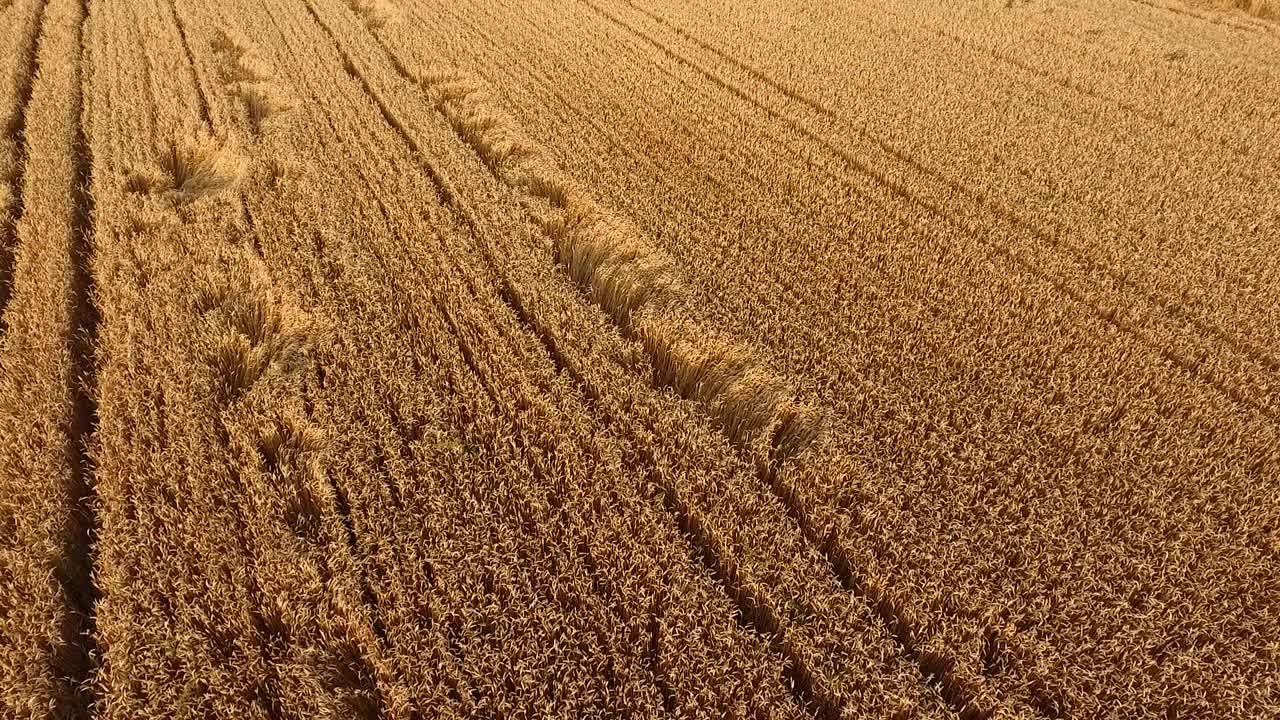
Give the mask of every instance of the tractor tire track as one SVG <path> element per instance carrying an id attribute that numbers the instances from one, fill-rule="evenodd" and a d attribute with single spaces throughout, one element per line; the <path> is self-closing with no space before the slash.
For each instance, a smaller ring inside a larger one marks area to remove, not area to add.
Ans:
<path id="1" fill-rule="evenodd" d="M 38 38 L 48 0 L 39 0 L 25 30 L 15 17 L 9 26 L 25 40 L 25 47 L 20 48 L 20 65 L 16 70 L 15 96 L 10 110 L 1 117 L 0 138 L 8 142 L 9 148 L 0 143 L 0 153 L 7 153 L 10 157 L 0 157 L 0 335 L 5 331 L 4 312 L 12 290 L 17 237 L 16 229 L 23 212 L 22 192 L 24 188 L 26 113 L 31 97 L 37 65 Z"/>

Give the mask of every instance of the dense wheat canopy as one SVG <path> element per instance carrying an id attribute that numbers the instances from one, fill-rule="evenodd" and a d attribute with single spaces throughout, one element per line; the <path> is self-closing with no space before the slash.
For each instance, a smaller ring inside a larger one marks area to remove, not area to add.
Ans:
<path id="1" fill-rule="evenodd" d="M 1271 0 L 760 0 L 0 0 L 0 720 L 600 718 L 1280 720 L 1280 26 Z"/>

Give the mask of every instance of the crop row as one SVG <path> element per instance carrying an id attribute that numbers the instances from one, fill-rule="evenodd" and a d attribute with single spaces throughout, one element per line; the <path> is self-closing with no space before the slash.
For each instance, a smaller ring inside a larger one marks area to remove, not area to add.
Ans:
<path id="1" fill-rule="evenodd" d="M 92 629 L 93 592 L 88 548 L 95 520 L 89 497 L 85 452 L 93 420 L 91 343 L 94 329 L 86 271 L 91 243 L 90 204 L 84 190 L 89 182 L 81 126 L 81 28 L 84 11 L 78 1 L 58 0 L 42 7 L 32 3 L 15 3 L 5 10 L 15 30 L 28 29 L 24 44 L 34 55 L 30 67 L 16 67 L 13 77 L 31 86 L 11 101 L 9 138 L 19 142 L 3 150 L 17 152 L 12 178 L 19 200 L 11 205 L 15 218 L 11 289 L 4 307 L 4 334 L 0 354 L 0 556 L 0 635 L 5 639 L 0 660 L 0 707 L 7 716 L 26 716 L 44 712 L 63 718 L 82 713 L 87 703 L 82 686 L 87 679 L 92 645 L 84 635 Z"/>
<path id="2" fill-rule="evenodd" d="M 709 462 L 750 490 L 754 472 L 700 417 L 626 373 L 598 393 L 616 408 L 610 425 L 563 372 L 511 299 L 546 285 L 566 315 L 585 325 L 594 363 L 637 352 L 548 264 L 518 289 L 498 272 L 546 260 L 521 206 L 444 123 L 418 122 L 383 96 L 406 91 L 374 76 L 339 34 L 352 27 L 319 21 L 335 9 L 283 3 L 157 4 L 136 10 L 105 2 L 94 11 L 89 132 L 94 161 L 98 422 L 93 448 L 97 516 L 94 697 L 106 717 L 147 717 L 182 711 L 261 717 L 569 712 L 804 715 L 810 709 L 789 690 L 788 665 L 766 632 L 744 617 L 725 583 L 739 589 L 758 574 L 708 574 L 707 561 L 685 538 L 662 493 L 681 489 L 670 477 L 701 482 Z M 889 712 L 932 702 L 909 681 L 893 696 L 867 695 Z M 441 196 L 424 164 L 444 176 L 458 205 Z M 856 612 L 830 580 L 826 601 Z M 631 402 L 646 408 L 656 426 L 636 425 Z M 497 260 L 511 242 L 528 255 Z M 807 571 L 822 578 L 820 560 L 810 552 Z M 284 102 L 256 103 L 263 86 Z M 855 633 L 841 651 L 861 650 Z M 714 568 L 733 567 L 721 550 Z"/>

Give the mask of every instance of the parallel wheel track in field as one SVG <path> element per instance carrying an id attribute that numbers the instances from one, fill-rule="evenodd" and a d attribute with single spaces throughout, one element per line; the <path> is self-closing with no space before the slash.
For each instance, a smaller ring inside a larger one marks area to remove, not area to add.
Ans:
<path id="1" fill-rule="evenodd" d="M 704 567 L 710 572 L 738 610 L 735 617 L 744 629 L 767 640 L 772 651 L 783 657 L 791 691 L 803 707 L 810 708 L 816 720 L 839 720 L 843 709 L 838 701 L 827 696 L 812 670 L 789 643 L 776 612 L 739 581 L 734 571 L 717 548 L 717 538 L 709 535 L 701 518 L 681 495 L 678 487 L 658 472 L 656 460 L 649 456 L 646 463 L 650 469 L 649 481 L 661 490 L 664 507 L 677 525 Z"/>
<path id="2" fill-rule="evenodd" d="M 1096 317 L 1152 349 L 1187 374 L 1217 391 L 1227 399 L 1256 411 L 1274 421 L 1280 420 L 1280 413 L 1205 373 L 1199 364 L 1153 341 L 1080 293 L 1014 252 L 1008 245 L 989 238 L 935 203 L 923 197 L 826 139 L 795 119 L 763 104 L 733 83 L 671 49 L 657 39 L 619 18 L 590 0 L 578 0 L 598 15 L 645 41 L 676 62 L 690 68 L 721 88 L 764 112 L 820 146 L 834 158 L 881 185 L 905 202 L 917 205 L 940 220 L 963 230 L 989 248 L 991 255 L 1005 258 L 1023 270 L 1049 283 L 1058 291 Z M 1061 253 L 1086 271 L 1098 272 L 1219 344 L 1273 372 L 1280 371 L 1280 358 L 1201 319 L 1116 270 L 1093 259 L 1085 249 L 1059 237 L 1052 231 L 1022 218 L 1006 206 L 929 167 L 882 139 L 855 128 L 848 128 L 895 159 L 1015 228 L 1027 233 L 1043 246 Z M 822 115 L 838 120 L 826 107 L 809 101 L 803 95 L 775 87 L 775 83 L 767 82 L 776 90 Z"/>
<path id="3" fill-rule="evenodd" d="M 1273 34 L 1277 32 L 1264 25 L 1258 25 L 1240 21 L 1225 15 L 1208 11 L 1199 11 L 1174 5 L 1155 2 L 1151 0 L 1127 0 L 1133 4 L 1143 6 L 1154 11 L 1189 18 L 1201 22 L 1224 27 L 1234 31 L 1244 33 L 1264 31 Z"/>
<path id="4" fill-rule="evenodd" d="M 689 541 L 695 557 L 717 580 L 723 593 L 733 601 L 739 612 L 735 616 L 743 629 L 769 642 L 771 647 L 785 658 L 790 690 L 803 708 L 817 709 L 813 716 L 821 720 L 834 720 L 840 716 L 840 708 L 820 690 L 811 672 L 806 669 L 802 660 L 781 637 L 778 620 L 771 609 L 758 602 L 747 589 L 738 583 L 702 530 L 703 524 L 689 510 L 672 484 L 662 479 L 664 507 Z M 306 8 L 343 56 L 345 71 L 355 79 L 378 108 L 389 126 L 393 128 L 418 158 L 446 203 L 484 244 L 484 240 L 467 203 L 459 197 L 449 181 L 427 162 L 417 143 L 381 100 L 336 38 L 309 3 Z M 574 379 L 594 413 L 609 425 L 613 423 L 612 414 L 600 406 L 601 395 L 598 390 L 560 351 L 554 337 L 537 323 L 527 310 L 508 279 L 502 276 L 500 296 L 519 322 L 539 340 L 554 366 Z M 475 377 L 479 378 L 492 401 L 499 402 L 493 391 L 483 380 L 485 374 L 476 366 L 472 351 L 445 304 L 440 302 L 440 310 L 453 328 L 460 351 Z M 379 46 L 402 79 L 413 82 L 409 74 L 375 36 Z M 673 690 L 664 684 L 660 673 L 655 673 L 659 691 L 666 705 L 674 705 Z M 486 246 L 486 259 L 494 272 L 500 272 Z M 650 457 L 648 465 L 656 478 L 656 462 Z"/>
<path id="5" fill-rule="evenodd" d="M 798 654 L 791 650 L 780 630 L 780 622 L 771 609 L 758 601 L 747 588 L 739 584 L 715 548 L 717 542 L 704 533 L 703 524 L 681 498 L 678 488 L 659 477 L 655 482 L 663 489 L 664 507 L 691 543 L 699 560 L 716 577 L 724 592 L 739 609 L 738 617 L 744 628 L 767 634 L 775 651 L 786 658 L 791 688 L 802 705 L 815 709 L 818 718 L 839 718 L 840 708 L 837 702 L 827 697 Z M 916 629 L 907 623 L 882 591 L 871 588 L 847 561 L 842 564 L 833 547 L 822 543 L 797 512 L 793 497 L 781 489 L 777 481 L 777 467 L 762 468 L 759 478 L 769 486 L 801 526 L 806 538 L 829 557 L 833 572 L 844 586 L 858 594 L 890 631 L 904 656 L 917 663 L 924 683 L 937 686 L 946 702 L 965 720 L 980 720 L 991 713 L 975 704 L 976 693 L 950 672 L 951 662 L 923 650 L 915 643 Z M 554 365 L 574 379 L 593 407 L 600 394 L 560 351 L 554 338 L 533 319 L 508 281 L 500 294 L 518 319 L 539 339 Z M 346 67 L 373 98 L 386 118 L 389 114 L 347 57 Z M 402 78 L 412 81 L 412 77 L 375 35 L 375 39 Z M 393 118 L 387 117 L 388 123 L 400 133 L 412 147 L 416 145 Z M 649 467 L 656 468 L 656 462 L 650 457 Z M 1045 711 L 1046 717 L 1055 717 L 1054 713 Z M 330 31 L 330 38 L 340 47 Z M 438 177 L 437 186 L 444 186 Z"/>
<path id="6" fill-rule="evenodd" d="M 625 0 L 630 7 L 697 46 L 713 54 L 781 94 L 807 106 L 819 114 L 834 119 L 838 118 L 836 113 L 815 99 L 774 79 L 766 73 L 701 39 L 657 14 L 646 9 L 632 0 Z"/>
<path id="7" fill-rule="evenodd" d="M 807 541 L 822 552 L 841 585 L 861 599 L 889 630 L 903 655 L 916 664 L 925 683 L 936 687 L 951 708 L 964 720 L 985 720 L 992 715 L 992 710 L 979 706 L 977 689 L 953 673 L 954 659 L 925 649 L 920 643 L 923 633 L 920 624 L 911 620 L 903 605 L 890 590 L 869 582 L 867 576 L 848 555 L 837 536 L 833 534 L 824 537 L 803 509 L 794 490 L 783 482 L 775 467 L 759 475 L 799 527 Z M 1059 720 L 1068 716 L 1065 695 L 1042 678 L 1038 678 L 1030 700 L 1034 709 L 1047 720 Z"/>
<path id="8" fill-rule="evenodd" d="M 92 193 L 92 157 L 85 130 L 84 94 L 85 29 L 89 26 L 89 0 L 81 0 L 78 36 L 81 52 L 72 61 L 76 63 L 73 104 L 77 119 L 71 152 L 74 163 L 70 256 L 72 273 L 69 342 L 72 360 L 66 384 L 71 393 L 73 406 L 67 448 L 71 476 L 72 516 L 68 518 L 68 576 L 64 578 L 66 593 L 74 602 L 78 662 L 72 669 L 70 678 L 85 706 L 67 709 L 70 714 L 88 717 L 93 698 L 91 678 L 99 656 L 96 640 L 96 607 L 100 594 L 93 581 L 95 561 L 93 545 L 99 525 L 95 506 L 94 471 L 90 451 L 97 425 L 95 348 L 98 332 L 99 314 L 93 301 L 94 281 L 91 270 L 94 256 L 94 199 Z"/>
<path id="9" fill-rule="evenodd" d="M 812 708 L 815 720 L 838 720 L 841 716 L 841 708 L 838 702 L 828 697 L 800 656 L 791 649 L 776 614 L 739 581 L 717 548 L 718 540 L 707 533 L 706 524 L 683 497 L 678 487 L 658 470 L 658 462 L 649 449 L 641 447 L 644 467 L 648 468 L 649 482 L 661 491 L 663 507 L 688 543 L 693 556 L 714 578 L 722 593 L 732 601 L 737 611 L 734 618 L 744 630 L 767 642 L 773 651 L 784 658 L 791 691 L 802 707 Z M 582 393 L 584 401 L 606 429 L 619 425 L 614 412 L 602 402 L 602 393 L 560 349 L 554 335 L 544 327 L 527 307 L 514 285 L 504 279 L 501 297 L 521 324 L 538 339 L 555 368 L 571 378 Z M 669 712 L 674 707 L 673 692 L 662 679 L 662 674 L 655 670 L 654 674 Z"/>
<path id="10" fill-rule="evenodd" d="M 175 8 L 173 2 L 167 2 L 165 5 L 178 32 L 180 41 L 187 61 L 187 68 L 192 77 L 200 118 L 206 128 L 212 127 L 212 119 L 209 100 L 206 96 L 205 90 L 196 71 L 197 65 L 192 50 L 185 25 Z"/>
<path id="11" fill-rule="evenodd" d="M 329 27 L 321 18 L 310 2 L 306 2 L 303 6 L 317 26 L 323 31 L 342 58 L 344 71 L 359 85 L 364 93 L 376 107 L 388 126 L 393 129 L 411 151 L 436 189 L 439 201 L 451 210 L 474 231 L 475 227 L 474 222 L 467 212 L 467 208 L 446 178 L 433 166 L 427 161 L 427 157 L 413 136 L 395 116 L 381 96 L 372 87 Z"/>
<path id="12" fill-rule="evenodd" d="M 1109 316 L 1074 289 L 1056 281 L 1025 259 L 1002 246 L 992 245 L 988 257 L 994 259 L 1003 258 L 1018 269 L 1050 284 L 1054 289 L 1086 308 L 1098 319 L 1116 326 L 1142 344 L 1147 346 L 1184 371 L 1192 372 L 1197 364 L 1158 344 L 1150 342 L 1142 334 L 1137 334 L 1114 317 Z M 648 160 L 640 156 L 614 137 L 611 132 L 585 114 L 582 118 L 604 136 L 617 151 L 626 155 L 638 165 L 648 164 Z M 1269 411 L 1233 387 L 1210 377 L 1202 379 L 1224 395 L 1265 414 Z M 573 101 L 560 94 L 555 88 L 547 87 L 547 91 L 556 96 L 559 102 L 568 107 L 575 107 Z M 655 180 L 674 193 L 678 188 L 654 171 Z M 690 208 L 691 215 L 708 226 L 714 225 L 713 221 L 700 215 L 696 208 Z M 912 330 L 901 318 L 895 316 L 890 321 L 906 330 Z M 808 209 L 791 205 L 792 210 L 798 213 L 813 213 Z M 833 181 L 844 182 L 839 175 L 824 170 Z M 949 315 L 947 307 L 937 307 L 937 313 Z M 703 182 L 715 183 L 715 177 L 705 176 Z M 867 273 L 878 273 L 874 268 L 862 268 Z M 870 198 L 851 187 L 851 191 L 859 193 L 859 197 Z M 774 225 L 775 231 L 780 232 L 785 230 L 779 225 Z"/>
<path id="13" fill-rule="evenodd" d="M 1202 369 L 1199 354 L 1172 349 L 1154 340 L 1140 327 L 1134 327 L 1112 309 L 1104 308 L 1067 283 L 1060 281 L 1011 247 L 975 230 L 964 220 L 947 213 L 935 202 L 920 197 L 901 184 L 818 135 L 802 123 L 765 107 L 728 81 L 698 65 L 691 63 L 645 34 L 619 23 L 623 27 L 663 50 L 667 56 L 697 71 L 718 87 L 728 90 L 822 147 L 835 159 L 866 176 L 906 203 L 916 205 L 928 215 L 964 231 L 987 248 L 986 256 L 997 262 L 1006 262 L 1042 281 L 1080 307 L 1084 314 L 1113 326 L 1138 343 L 1147 347 L 1174 365 L 1176 369 L 1215 390 L 1226 399 L 1275 420 L 1280 418 L 1280 414 L 1230 383 Z M 1072 263 L 1088 272 L 1101 272 L 1121 286 L 1127 287 L 1156 307 L 1270 371 L 1280 369 L 1280 363 L 1268 353 L 1221 331 L 1108 267 L 1091 259 L 1087 252 L 1062 241 L 1038 226 L 1027 224 L 1006 208 L 985 196 L 935 173 L 921 163 L 874 136 L 856 131 L 882 150 L 928 177 L 933 177 L 964 196 L 975 198 L 979 205 L 992 207 L 998 217 L 1028 232 L 1038 242 L 1050 248 L 1065 250 Z M 870 198 L 864 192 L 849 184 L 847 178 L 824 167 L 813 166 L 834 182 L 841 183 L 860 196 Z M 803 103 L 798 94 L 782 90 L 777 91 Z M 820 114 L 828 114 L 826 107 L 811 108 Z M 629 149 L 615 143 L 623 153 L 632 154 Z M 596 11 L 607 19 L 613 19 L 606 11 Z"/>
<path id="14" fill-rule="evenodd" d="M 15 105 L 16 112 L 8 127 L 3 128 L 3 132 L 13 143 L 13 176 L 10 180 L 13 202 L 11 222 L 0 226 L 0 335 L 6 330 L 4 314 L 12 289 L 17 236 L 16 229 L 23 212 L 22 192 L 24 181 L 26 146 L 25 140 L 26 126 L 26 111 L 31 99 L 36 74 L 39 37 L 48 0 L 41 4 L 36 24 L 36 36 L 32 39 L 23 63 L 24 71 L 20 77 Z M 0 184 L 4 184 L 4 178 L 0 178 Z"/>

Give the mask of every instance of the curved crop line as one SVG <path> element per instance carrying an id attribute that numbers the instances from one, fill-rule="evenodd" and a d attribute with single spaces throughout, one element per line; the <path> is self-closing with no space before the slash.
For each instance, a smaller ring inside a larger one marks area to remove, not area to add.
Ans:
<path id="1" fill-rule="evenodd" d="M 703 40 L 659 14 L 646 9 L 632 0 L 625 0 L 628 6 L 701 48 L 717 56 L 783 95 L 803 104 L 820 114 L 832 118 L 837 118 L 836 113 L 817 100 L 776 80 L 761 70 Z"/>
<path id="2" fill-rule="evenodd" d="M 195 98 L 200 116 L 206 128 L 212 126 L 212 118 L 210 110 L 210 105 L 200 78 L 185 26 L 171 2 L 165 5 L 173 25 L 177 29 L 186 60 L 186 68 L 189 73 L 192 84 L 196 88 Z"/>

